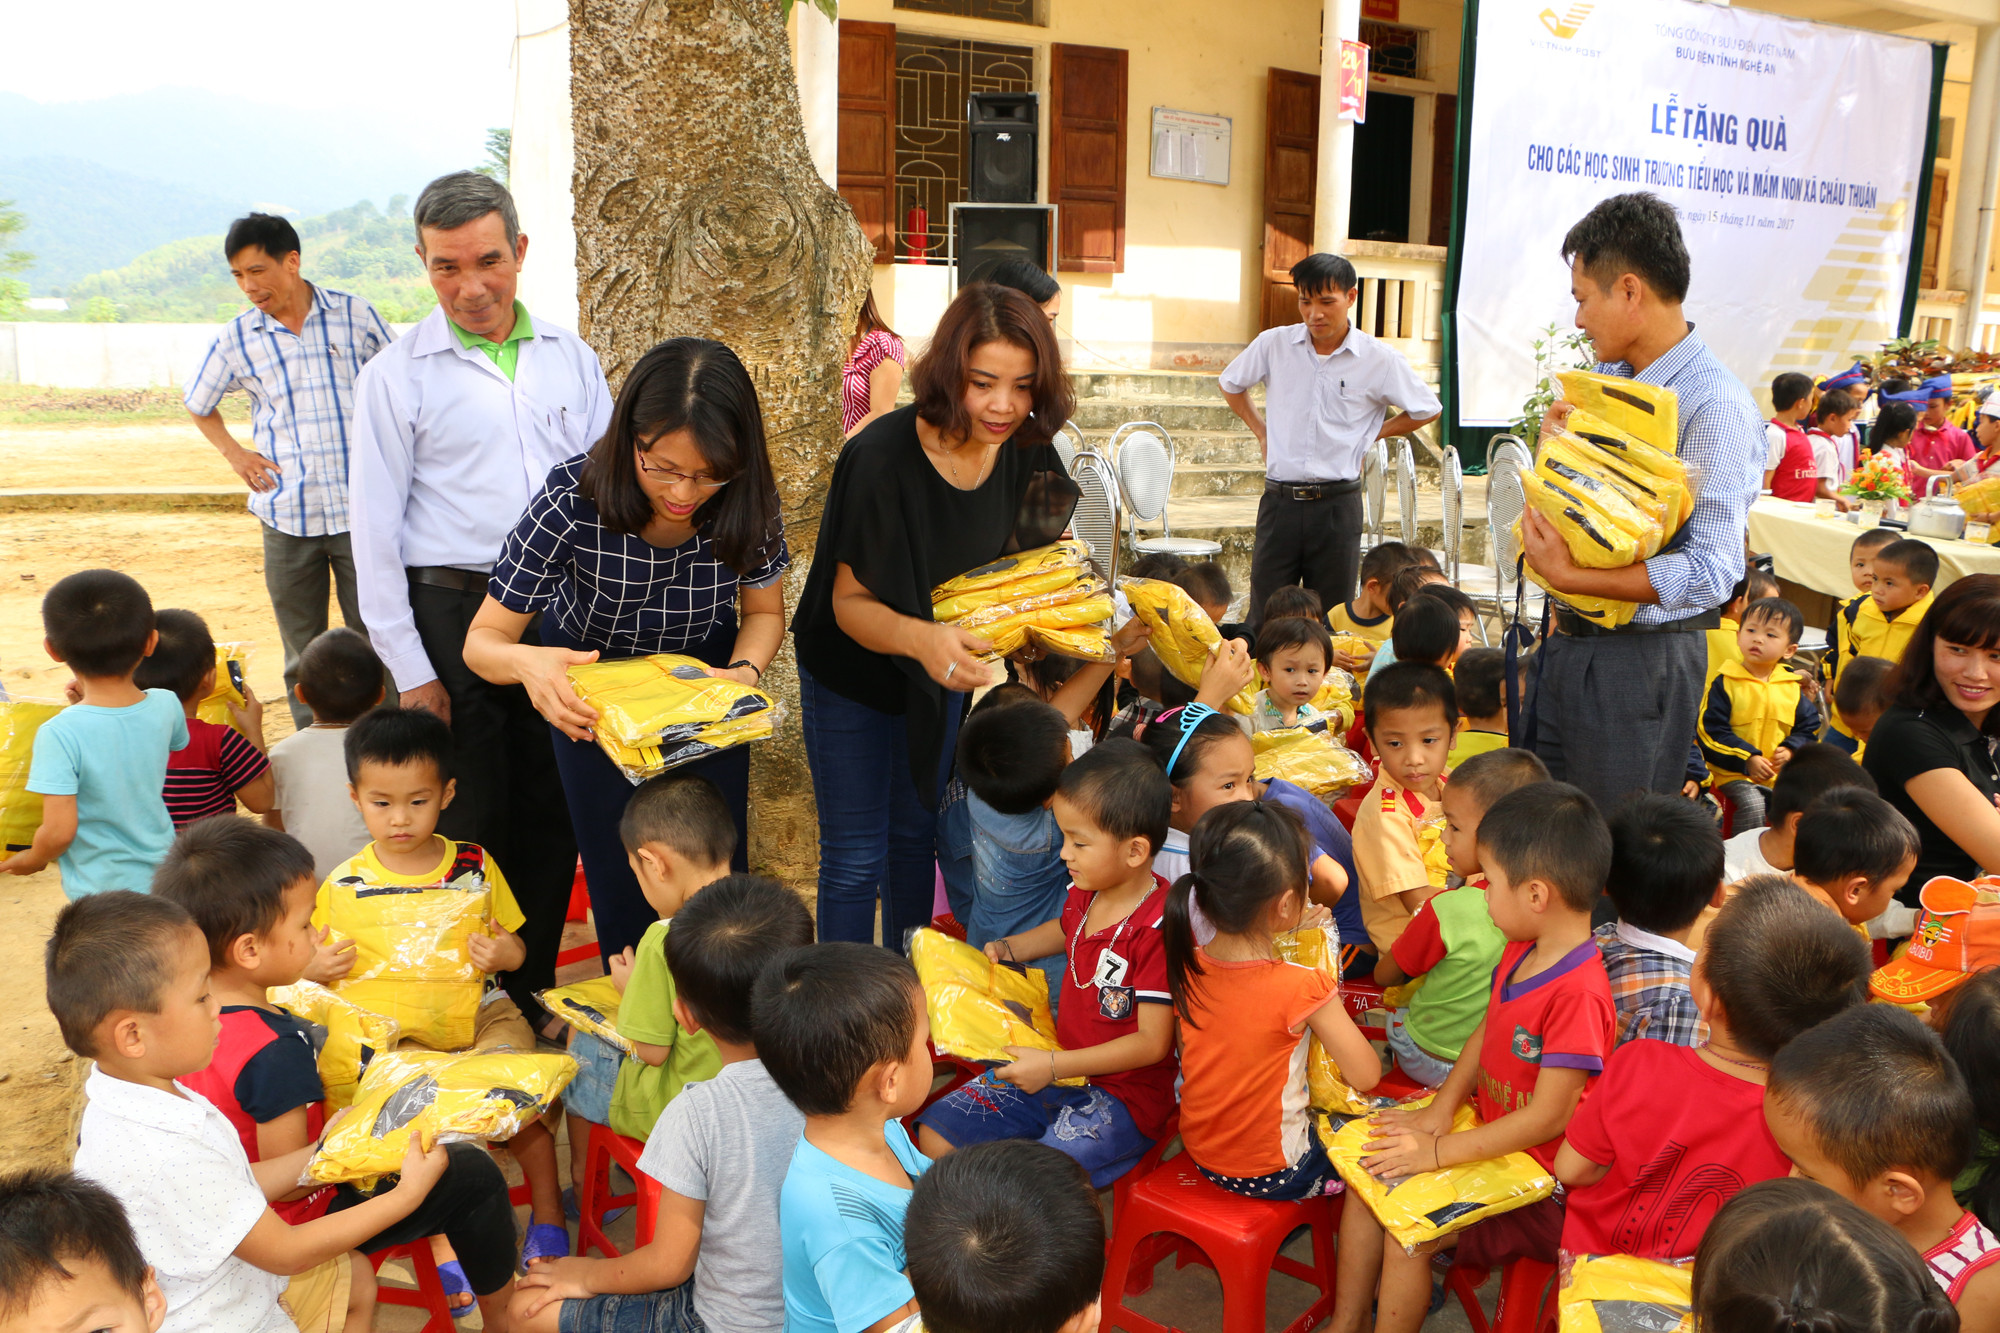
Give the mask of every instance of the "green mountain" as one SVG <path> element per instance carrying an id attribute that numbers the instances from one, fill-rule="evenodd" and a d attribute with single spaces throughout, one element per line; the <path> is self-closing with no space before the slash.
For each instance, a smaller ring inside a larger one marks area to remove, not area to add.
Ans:
<path id="1" fill-rule="evenodd" d="M 294 220 L 302 242 L 302 271 L 310 280 L 366 298 L 392 323 L 417 322 L 437 304 L 413 250 L 414 238 L 404 196 L 397 195 L 386 214 L 366 200 L 321 216 Z M 223 322 L 249 308 L 237 289 L 222 254 L 221 234 L 185 238 L 148 250 L 125 266 L 76 279 L 68 288 L 69 318 L 84 318 L 90 309 L 101 313 L 107 300 L 120 321 L 173 322 Z"/>

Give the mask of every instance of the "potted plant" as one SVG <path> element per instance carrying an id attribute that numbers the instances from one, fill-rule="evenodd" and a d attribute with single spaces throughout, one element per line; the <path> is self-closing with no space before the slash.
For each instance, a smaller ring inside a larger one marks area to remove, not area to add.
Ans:
<path id="1" fill-rule="evenodd" d="M 1859 500 L 1861 511 L 1865 519 L 1878 524 L 1889 501 L 1908 503 L 1913 497 L 1902 469 L 1891 457 L 1878 455 L 1862 463 L 1841 488 L 1841 493 Z"/>

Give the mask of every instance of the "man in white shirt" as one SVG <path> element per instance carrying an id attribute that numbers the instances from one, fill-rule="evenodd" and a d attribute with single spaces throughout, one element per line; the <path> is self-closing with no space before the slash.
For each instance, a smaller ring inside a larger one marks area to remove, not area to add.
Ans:
<path id="1" fill-rule="evenodd" d="M 1407 434 L 1439 415 L 1441 403 L 1402 356 L 1350 323 L 1349 312 L 1358 294 L 1358 277 L 1346 257 L 1313 253 L 1291 269 L 1303 323 L 1264 330 L 1218 378 L 1225 400 L 1258 439 L 1267 472 L 1256 524 L 1248 618 L 1254 631 L 1269 595 L 1280 586 L 1302 583 L 1316 591 L 1327 612 L 1354 595 L 1362 517 L 1360 474 L 1365 451 L 1376 439 Z M 1267 385 L 1265 413 L 1260 414 L 1247 393 L 1258 382 Z"/>
<path id="2" fill-rule="evenodd" d="M 438 827 L 447 837 L 478 842 L 502 865 L 526 916 L 527 961 L 502 981 L 525 1015 L 542 1014 L 532 992 L 550 985 L 577 854 L 547 725 L 520 686 L 490 685 L 467 669 L 462 658 L 465 631 L 487 595 L 487 577 L 506 539 L 554 466 L 587 450 L 608 427 L 612 400 L 595 353 L 574 332 L 530 316 L 515 292 L 528 245 L 507 189 L 477 172 L 458 172 L 429 183 L 413 210 L 420 256 L 439 300 L 439 308 L 368 364 L 357 385 L 357 420 L 350 472 L 354 546 L 362 614 L 372 643 L 394 678 L 402 706 L 427 708 L 453 725 L 457 794 Z"/>

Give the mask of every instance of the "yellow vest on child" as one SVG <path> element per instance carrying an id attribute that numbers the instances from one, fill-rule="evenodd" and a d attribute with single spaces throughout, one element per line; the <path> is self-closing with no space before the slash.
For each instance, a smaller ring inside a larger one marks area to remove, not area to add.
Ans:
<path id="1" fill-rule="evenodd" d="M 1725 663 L 1731 661 L 1742 662 L 1742 655 L 1738 640 L 1739 622 L 1727 617 L 1722 617 L 1719 628 L 1706 630 L 1707 664 L 1704 680 L 1712 681 Z"/>
<path id="2" fill-rule="evenodd" d="M 1698 744 L 1711 769 L 1711 786 L 1744 778 L 1748 762 L 1754 755 L 1769 759 L 1774 751 L 1796 737 L 1803 745 L 1818 731 L 1818 710 L 1803 693 L 1803 677 L 1781 663 L 1774 667 L 1768 680 L 1757 679 L 1741 661 L 1724 664 L 1707 689 L 1698 725 Z"/>
<path id="3" fill-rule="evenodd" d="M 1931 607 L 1935 594 L 1930 593 L 1897 613 L 1893 619 L 1886 617 L 1872 596 L 1864 593 L 1840 605 L 1834 618 L 1834 650 L 1831 670 L 1828 674 L 1828 709 L 1833 729 L 1850 738 L 1855 734 L 1840 718 L 1831 701 L 1832 690 L 1845 666 L 1857 657 L 1872 656 L 1899 662 L 1916 626 Z"/>

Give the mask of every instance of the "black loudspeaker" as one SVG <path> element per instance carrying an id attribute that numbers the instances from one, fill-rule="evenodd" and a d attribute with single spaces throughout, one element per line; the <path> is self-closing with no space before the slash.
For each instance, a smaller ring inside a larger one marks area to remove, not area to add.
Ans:
<path id="1" fill-rule="evenodd" d="M 1034 203 L 1037 198 L 1037 158 L 1038 114 L 1036 93 L 975 93 L 968 98 L 969 165 L 968 200 L 977 203 Z"/>
<path id="2" fill-rule="evenodd" d="M 1023 205 L 960 205 L 953 210 L 957 228 L 955 256 L 961 285 L 984 280 L 996 264 L 1009 259 L 1025 259 L 1047 272 L 1051 267 L 1051 221 L 1054 209 L 1049 205 L 1027 204 Z"/>

